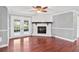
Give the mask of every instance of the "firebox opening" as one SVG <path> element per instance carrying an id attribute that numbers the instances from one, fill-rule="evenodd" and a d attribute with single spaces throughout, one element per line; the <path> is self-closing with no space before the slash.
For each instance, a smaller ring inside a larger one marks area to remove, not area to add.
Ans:
<path id="1" fill-rule="evenodd" d="M 38 26 L 38 31 L 37 29 L 38 33 L 39 34 L 46 34 L 46 26 Z"/>

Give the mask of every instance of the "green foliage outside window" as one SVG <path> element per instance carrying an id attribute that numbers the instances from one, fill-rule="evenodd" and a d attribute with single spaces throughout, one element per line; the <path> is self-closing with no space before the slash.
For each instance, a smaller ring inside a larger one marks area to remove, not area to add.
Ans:
<path id="1" fill-rule="evenodd" d="M 20 32 L 20 20 L 14 20 L 14 32 Z"/>
<path id="2" fill-rule="evenodd" d="M 20 20 L 16 20 L 15 18 L 14 23 L 14 32 L 20 32 Z M 29 27 L 29 22 L 25 20 L 24 23 L 23 27 L 22 28 L 24 27 L 24 31 L 28 31 L 29 29 L 28 25 Z"/>
<path id="3" fill-rule="evenodd" d="M 29 30 L 29 26 L 28 28 L 29 24 L 28 21 L 24 21 L 24 31 L 28 31 Z"/>

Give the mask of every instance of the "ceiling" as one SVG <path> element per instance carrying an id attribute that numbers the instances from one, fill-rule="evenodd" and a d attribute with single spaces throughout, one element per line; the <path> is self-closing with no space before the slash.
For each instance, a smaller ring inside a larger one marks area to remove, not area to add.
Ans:
<path id="1" fill-rule="evenodd" d="M 35 14 L 35 12 L 31 9 L 33 9 L 32 6 L 7 6 L 8 10 L 10 14 L 13 13 L 18 13 L 31 14 Z M 53 14 L 67 10 L 75 10 L 79 11 L 79 6 L 48 6 L 48 9 L 47 10 L 49 11 L 44 14 Z"/>

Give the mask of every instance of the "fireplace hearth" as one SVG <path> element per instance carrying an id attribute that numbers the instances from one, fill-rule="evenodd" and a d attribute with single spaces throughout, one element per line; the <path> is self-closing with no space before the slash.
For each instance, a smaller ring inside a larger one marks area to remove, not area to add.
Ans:
<path id="1" fill-rule="evenodd" d="M 46 26 L 39 26 L 36 28 L 38 28 L 37 32 L 39 33 L 37 34 L 46 34 Z"/>

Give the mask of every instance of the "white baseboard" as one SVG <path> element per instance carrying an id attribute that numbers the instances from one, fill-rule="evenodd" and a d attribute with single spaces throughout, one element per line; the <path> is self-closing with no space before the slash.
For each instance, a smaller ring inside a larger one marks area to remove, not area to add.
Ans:
<path id="1" fill-rule="evenodd" d="M 36 35 L 32 34 L 31 36 L 43 36 L 52 37 L 52 35 Z"/>
<path id="2" fill-rule="evenodd" d="M 55 37 L 65 40 L 72 42 L 73 42 L 77 39 L 71 40 L 67 38 L 65 38 L 58 36 L 46 35 L 37 35 L 31 34 L 33 35 L 25 35 L 28 36 L 44 36 L 51 37 Z M 10 39 L 13 38 L 17 38 L 15 37 L 9 37 Z M 22 36 L 20 36 L 20 37 L 24 37 Z M 5 46 L 5 45 L 4 44 L 4 46 Z M 18 37 L 19 37 L 19 36 L 18 36 Z"/>
<path id="3" fill-rule="evenodd" d="M 10 39 L 20 37 L 28 36 L 32 36 L 30 35 L 23 35 L 19 36 L 14 36 L 8 38 Z"/>
<path id="4" fill-rule="evenodd" d="M 0 48 L 7 47 L 9 45 L 7 44 L 3 44 L 5 45 L 1 45 Z"/>
<path id="5" fill-rule="evenodd" d="M 68 39 L 69 38 L 65 38 L 58 36 L 53 36 L 64 40 L 66 40 L 72 42 L 76 41 L 74 40 L 76 39 L 72 40 Z"/>

